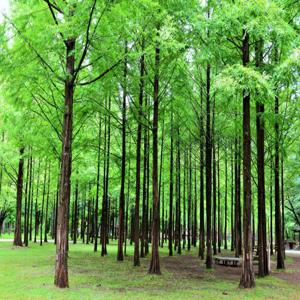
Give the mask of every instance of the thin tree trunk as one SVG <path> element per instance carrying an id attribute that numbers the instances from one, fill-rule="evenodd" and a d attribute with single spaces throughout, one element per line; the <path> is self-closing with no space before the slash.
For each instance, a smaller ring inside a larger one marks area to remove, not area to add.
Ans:
<path id="1" fill-rule="evenodd" d="M 193 246 L 196 247 L 197 241 L 197 201 L 198 197 L 197 194 L 197 165 L 195 160 L 194 180 L 194 223 L 193 225 L 194 229 L 193 238 Z"/>
<path id="2" fill-rule="evenodd" d="M 34 166 L 34 162 L 31 156 L 31 173 L 30 190 L 30 212 L 29 229 L 29 240 L 32 241 L 32 233 L 33 217 L 33 213 L 34 195 L 34 181 L 35 177 Z"/>
<path id="3" fill-rule="evenodd" d="M 51 168 L 49 163 L 48 177 L 47 190 L 46 204 L 45 219 L 45 223 L 44 238 L 44 242 L 48 242 L 47 236 L 48 232 L 48 213 L 49 205 L 50 191 L 51 176 L 50 178 L 51 171 Z"/>
<path id="4" fill-rule="evenodd" d="M 95 210 L 94 219 L 94 252 L 97 252 L 98 248 L 98 241 L 99 225 L 98 221 L 99 209 L 99 197 L 100 183 L 100 179 L 101 159 L 100 161 L 101 155 L 101 129 L 102 121 L 101 123 L 101 118 L 99 115 L 98 139 L 97 159 L 97 171 L 96 190 Z M 76 208 L 77 210 L 76 194 L 75 197 Z M 75 223 L 77 227 L 77 218 L 75 218 Z M 75 216 L 77 216 L 76 210 L 75 212 Z M 77 232 L 77 228 L 76 226 L 76 230 Z"/>
<path id="5" fill-rule="evenodd" d="M 146 211 L 147 191 L 147 162 L 148 156 L 147 151 L 148 153 L 147 133 L 147 128 L 145 125 L 144 130 L 144 146 L 143 169 L 143 189 L 142 208 L 142 226 L 141 233 L 142 231 L 141 238 L 141 250 L 140 255 L 141 257 L 145 257 L 145 251 L 146 231 Z M 146 101 L 147 103 L 147 98 Z"/>
<path id="6" fill-rule="evenodd" d="M 215 99 L 213 100 L 212 117 L 212 157 L 213 163 L 212 161 L 213 167 L 213 185 L 212 183 L 213 189 L 213 254 L 216 255 L 217 253 L 217 190 L 216 161 L 216 150 L 215 133 L 214 126 L 215 128 L 214 122 L 215 124 Z"/>
<path id="7" fill-rule="evenodd" d="M 275 146 L 274 169 L 274 181 L 275 195 L 274 193 L 275 199 L 275 223 L 276 239 L 277 261 L 277 269 L 285 269 L 284 258 L 284 248 L 282 228 L 282 222 L 283 222 L 281 214 L 280 199 L 280 192 L 279 171 L 280 173 L 279 166 L 280 162 L 279 153 L 280 136 L 279 119 L 279 103 L 278 90 L 276 90 L 275 101 L 274 105 L 275 123 Z M 275 45 L 275 51 L 274 56 L 275 63 L 278 63 L 279 59 L 279 54 L 278 45 Z"/>
<path id="8" fill-rule="evenodd" d="M 277 262 L 277 269 L 284 269 L 285 267 L 284 260 L 282 232 L 281 208 L 280 199 L 280 193 L 279 170 L 279 124 L 278 120 L 279 110 L 279 99 L 277 95 L 275 97 L 275 110 L 274 108 L 275 114 L 275 150 L 274 175 L 275 185 L 274 183 L 275 189 L 275 224 L 276 240 Z"/>
<path id="9" fill-rule="evenodd" d="M 230 194 L 231 198 L 231 251 L 234 251 L 235 239 L 235 230 L 234 219 L 235 221 L 234 212 L 234 165 L 235 165 L 233 161 L 233 150 L 231 145 L 231 153 L 230 157 L 231 161 L 230 160 L 231 170 L 231 196 Z"/>
<path id="10" fill-rule="evenodd" d="M 173 112 L 171 107 L 171 120 L 170 145 L 170 184 L 169 203 L 169 225 L 168 236 L 169 242 L 168 246 L 169 250 L 169 256 L 173 256 L 173 164 L 174 166 L 173 159 Z"/>
<path id="11" fill-rule="evenodd" d="M 181 171 L 180 164 L 180 131 L 178 126 L 177 128 L 177 156 L 176 161 L 177 165 L 176 178 L 176 185 L 177 189 L 176 194 L 176 214 L 177 212 L 176 221 L 177 228 L 176 228 L 178 243 L 178 248 L 177 253 L 181 255 L 181 200 L 181 186 L 180 169 Z"/>
<path id="12" fill-rule="evenodd" d="M 227 231 L 228 213 L 228 167 L 227 150 L 227 146 L 225 146 L 225 192 L 224 190 L 225 196 L 225 216 L 224 233 L 224 249 L 227 250 Z"/>
<path id="13" fill-rule="evenodd" d="M 187 250 L 190 251 L 191 247 L 191 214 L 192 188 L 192 168 L 191 163 L 192 165 L 191 158 L 191 151 L 192 153 L 191 145 L 191 141 L 189 141 L 190 145 L 188 153 L 188 170 L 189 174 L 188 179 L 188 221 L 188 227 L 187 240 L 188 244 L 187 246 Z"/>
<path id="14" fill-rule="evenodd" d="M 160 268 L 159 257 L 159 246 L 158 242 L 159 232 L 159 217 L 160 219 L 159 212 L 158 183 L 158 151 L 157 147 L 158 141 L 158 128 L 159 106 L 159 75 L 160 53 L 160 49 L 157 44 L 155 51 L 155 60 L 154 83 L 153 110 L 153 123 L 152 127 L 153 139 L 153 147 L 152 151 L 153 155 L 152 161 L 153 165 L 152 172 L 153 198 L 153 214 L 152 237 L 152 253 L 149 271 L 149 273 L 156 274 L 161 274 Z M 159 33 L 156 34 L 159 35 Z"/>
<path id="15" fill-rule="evenodd" d="M 22 206 L 22 200 L 23 180 L 23 173 L 24 159 L 23 157 L 25 148 L 21 146 L 20 151 L 20 155 L 18 168 L 17 189 L 16 213 L 16 217 L 15 228 L 13 245 L 16 246 L 22 246 L 22 222 L 21 218 Z"/>
<path id="16" fill-rule="evenodd" d="M 184 208 L 183 221 L 183 249 L 185 249 L 186 245 L 186 186 L 187 168 L 187 157 L 186 148 L 184 151 L 184 175 L 183 192 L 183 204 Z"/>
<path id="17" fill-rule="evenodd" d="M 218 147 L 217 153 L 218 157 L 217 162 L 217 192 L 218 206 L 217 211 L 218 209 L 218 251 L 220 254 L 221 250 L 221 245 L 222 241 L 221 234 L 221 230 L 222 226 L 221 221 L 221 212 L 220 195 L 220 157 L 219 150 L 220 148 L 218 143 L 217 147 Z"/>
<path id="18" fill-rule="evenodd" d="M 284 197 L 284 165 L 283 154 L 282 152 L 281 159 L 281 205 L 282 223 L 282 236 L 283 254 L 285 260 L 285 245 L 284 247 L 285 241 L 285 214 Z"/>
<path id="19" fill-rule="evenodd" d="M 204 153 L 204 148 L 205 134 L 204 129 L 203 112 L 204 108 L 203 107 L 203 98 L 202 87 L 201 89 L 201 106 L 200 127 L 200 218 L 199 239 L 199 256 L 203 261 L 204 259 L 205 245 L 205 237 L 204 218 Z"/>
<path id="20" fill-rule="evenodd" d="M 73 238 L 73 244 L 76 244 L 77 242 L 77 238 L 78 222 L 78 192 L 79 194 L 78 185 L 78 180 L 76 180 L 75 189 L 75 196 L 74 213 L 74 221 Z"/>
<path id="21" fill-rule="evenodd" d="M 32 179 L 30 177 L 31 170 L 31 166 L 30 160 L 31 162 L 31 156 L 27 161 L 26 183 L 25 186 L 25 199 L 24 218 L 24 245 L 27 246 L 28 246 L 28 221 L 30 209 L 30 188 L 28 188 L 28 187 L 30 183 L 28 182 Z M 1 231 L 1 227 L 0 229 Z"/>
<path id="22" fill-rule="evenodd" d="M 120 191 L 119 214 L 119 227 L 118 246 L 117 261 L 123 261 L 124 259 L 123 251 L 124 235 L 124 222 L 125 200 L 125 188 L 126 166 L 126 105 L 127 89 L 126 85 L 127 75 L 127 42 L 125 42 L 125 51 L 124 70 L 123 77 L 124 75 L 123 91 L 122 114 L 122 152 L 121 175 L 121 187 Z"/>
<path id="23" fill-rule="evenodd" d="M 42 197 L 42 207 L 41 212 L 40 229 L 40 246 L 42 246 L 43 240 L 43 227 L 44 211 L 44 207 L 46 192 L 47 173 L 47 162 L 46 162 L 44 174 L 43 188 Z"/>
<path id="24" fill-rule="evenodd" d="M 37 242 L 37 238 L 39 222 L 39 218 L 38 201 L 39 192 L 40 176 L 40 168 L 41 162 L 39 158 L 38 169 L 38 173 L 37 184 L 36 191 L 35 208 L 35 227 L 34 236 L 34 240 L 35 244 Z"/>
<path id="25" fill-rule="evenodd" d="M 206 70 L 206 137 L 205 158 L 206 180 L 206 219 L 207 217 L 206 224 L 207 228 L 206 233 L 206 248 L 207 246 L 206 255 L 206 268 L 211 270 L 212 266 L 212 256 L 211 233 L 211 200 L 212 172 L 211 168 L 212 158 L 211 132 L 211 125 L 210 116 L 211 112 L 210 107 L 210 78 L 211 68 L 208 63 Z"/>
<path id="26" fill-rule="evenodd" d="M 139 98 L 138 115 L 137 120 L 138 124 L 137 133 L 136 158 L 136 187 L 135 210 L 135 227 L 134 244 L 135 242 L 134 251 L 134 266 L 140 266 L 139 249 L 139 245 L 140 227 L 139 229 L 140 216 L 139 211 L 140 213 L 140 172 L 141 166 L 140 162 L 141 158 L 141 152 L 142 130 L 143 104 L 144 88 L 144 84 L 145 62 L 145 56 L 143 52 L 140 59 L 140 75 Z M 144 48 L 144 42 L 143 40 L 142 51 Z"/>

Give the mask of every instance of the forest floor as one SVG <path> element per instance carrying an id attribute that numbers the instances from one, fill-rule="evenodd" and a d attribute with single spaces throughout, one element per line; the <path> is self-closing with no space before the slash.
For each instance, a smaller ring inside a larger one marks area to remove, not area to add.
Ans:
<path id="1" fill-rule="evenodd" d="M 232 300 L 255 299 L 283 299 L 296 300 L 300 299 L 300 257 L 287 257 L 287 269 L 280 272 L 276 271 L 274 261 L 272 265 L 272 275 L 264 279 L 256 278 L 256 288 L 251 290 L 238 289 L 238 286 L 241 270 L 237 268 L 220 266 L 214 266 L 214 270 L 206 271 L 204 263 L 197 256 L 197 249 L 193 249 L 189 252 L 184 251 L 181 256 L 176 254 L 172 257 L 168 257 L 167 248 L 161 249 L 161 264 L 162 276 L 148 275 L 149 257 L 141 259 L 141 267 L 133 267 L 132 262 L 133 247 L 129 245 L 124 262 L 116 262 L 117 245 L 115 241 L 108 246 L 108 257 L 101 257 L 99 252 L 94 254 L 92 245 L 85 245 L 80 242 L 76 245 L 70 244 L 69 263 L 69 272 L 70 288 L 62 290 L 53 287 L 53 278 L 55 254 L 55 246 L 51 243 L 45 244 L 41 247 L 37 244 L 31 243 L 28 248 L 13 247 L 10 242 L 0 242 L 0 299 L 79 299 L 83 300 L 94 299 L 201 299 L 219 300 L 228 299 Z"/>

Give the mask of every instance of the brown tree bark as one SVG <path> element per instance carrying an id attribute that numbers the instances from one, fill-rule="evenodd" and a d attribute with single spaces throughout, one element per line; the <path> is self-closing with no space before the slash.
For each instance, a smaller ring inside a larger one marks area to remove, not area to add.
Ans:
<path id="1" fill-rule="evenodd" d="M 153 214 L 152 237 L 152 253 L 150 265 L 149 269 L 149 273 L 154 274 L 161 274 L 160 268 L 159 257 L 159 217 L 160 219 L 159 213 L 158 182 L 158 128 L 159 106 L 159 81 L 160 49 L 158 44 L 155 49 L 154 89 L 153 104 L 153 122 L 152 126 L 153 142 L 153 147 L 152 151 L 153 155 L 152 160 L 153 165 L 152 172 L 153 198 Z"/>
<path id="2" fill-rule="evenodd" d="M 241 188 L 241 184 L 240 179 L 241 175 L 240 164 L 241 164 L 240 159 L 240 154 L 241 150 L 240 145 L 240 139 L 238 136 L 235 140 L 235 235 L 235 256 L 238 257 L 242 254 L 242 243 L 241 222 L 241 205 L 240 200 Z"/>
<path id="3" fill-rule="evenodd" d="M 118 246 L 117 261 L 123 261 L 124 259 L 123 251 L 124 235 L 124 222 L 125 200 L 125 188 L 126 166 L 126 109 L 127 87 L 127 42 L 125 42 L 125 55 L 123 75 L 124 79 L 123 86 L 123 91 L 122 114 L 122 152 L 121 175 L 121 187 L 120 191 L 119 212 L 119 223 Z"/>
<path id="4" fill-rule="evenodd" d="M 107 249 L 108 225 L 108 193 L 109 175 L 110 159 L 110 155 L 111 125 L 111 118 L 110 113 L 108 116 L 107 133 L 105 141 L 107 140 L 107 144 L 105 147 L 106 154 L 105 155 L 104 174 L 105 172 L 104 181 L 104 189 L 102 205 L 101 231 L 101 256 L 103 256 L 107 255 Z M 109 98 L 108 103 L 108 109 L 110 112 L 111 106 L 111 98 Z"/>
<path id="5" fill-rule="evenodd" d="M 99 115 L 98 135 L 98 139 L 97 160 L 97 169 L 96 190 L 95 208 L 94 219 L 94 252 L 97 252 L 98 248 L 99 225 L 99 201 L 100 183 L 100 179 L 101 159 L 101 133 L 102 125 L 101 118 Z M 77 186 L 77 195 L 75 195 L 75 224 L 76 232 L 74 232 L 74 238 L 76 234 L 77 236 L 77 207 L 78 187 L 78 183 Z"/>
<path id="6" fill-rule="evenodd" d="M 234 213 L 234 172 L 233 153 L 233 149 L 231 145 L 230 147 L 231 152 L 230 157 L 230 161 L 231 185 L 231 190 L 230 188 L 231 193 L 230 197 L 231 197 L 231 235 L 231 251 L 234 251 L 235 239 L 235 227 L 234 222 L 235 218 Z"/>
<path id="7" fill-rule="evenodd" d="M 46 202 L 45 219 L 44 237 L 44 242 L 48 242 L 48 240 L 47 235 L 49 230 L 48 221 L 48 215 L 50 192 L 51 174 L 51 167 L 49 163 L 48 176 L 47 189 Z"/>
<path id="8" fill-rule="evenodd" d="M 212 266 L 212 255 L 211 232 L 211 198 L 212 176 L 212 172 L 211 168 L 212 160 L 212 156 L 211 133 L 211 125 L 210 116 L 211 112 L 210 105 L 210 78 L 211 68 L 208 63 L 206 70 L 206 142 L 205 153 L 206 187 L 206 224 L 207 228 L 206 233 L 206 268 L 211 270 Z"/>
<path id="9" fill-rule="evenodd" d="M 191 143 L 191 138 L 189 142 L 190 143 L 188 153 L 188 198 L 187 217 L 187 250 L 190 251 L 191 247 L 191 225 L 192 201 L 192 169 L 191 154 L 192 150 Z"/>
<path id="10" fill-rule="evenodd" d="M 28 221 L 29 223 L 28 227 L 29 231 L 29 240 L 32 241 L 32 233 L 33 217 L 33 213 L 34 195 L 34 182 L 35 176 L 34 165 L 34 161 L 31 157 L 31 172 L 30 189 L 30 216 Z"/>
<path id="11" fill-rule="evenodd" d="M 194 204 L 193 211 L 194 209 L 193 222 L 193 246 L 196 247 L 197 241 L 197 203 L 198 199 L 197 190 L 197 164 L 195 160 L 194 167 Z"/>
<path id="12" fill-rule="evenodd" d="M 75 195 L 74 212 L 74 220 L 73 237 L 73 244 L 75 244 L 77 243 L 77 239 L 78 221 L 78 195 L 79 191 L 78 186 L 78 180 L 76 180 L 75 187 Z"/>
<path id="13" fill-rule="evenodd" d="M 205 243 L 204 212 L 204 159 L 204 147 L 205 139 L 203 111 L 203 98 L 202 87 L 201 90 L 201 105 L 200 126 L 200 218 L 199 239 L 199 257 L 204 261 Z"/>
<path id="14" fill-rule="evenodd" d="M 169 218 L 168 237 L 168 242 L 169 242 L 168 246 L 169 252 L 169 256 L 173 256 L 173 189 L 174 191 L 173 184 L 173 168 L 174 164 L 173 159 L 173 116 L 172 105 L 171 108 L 171 119 L 170 146 L 170 183 L 169 202 Z"/>
<path id="15" fill-rule="evenodd" d="M 227 149 L 227 144 L 225 147 L 225 192 L 224 190 L 225 198 L 225 216 L 224 233 L 224 248 L 226 251 L 227 247 L 227 234 L 228 210 L 228 166 Z"/>
<path id="16" fill-rule="evenodd" d="M 67 253 L 68 233 L 68 210 L 70 195 L 70 182 L 72 158 L 72 136 L 73 106 L 74 82 L 74 71 L 75 59 L 74 55 L 75 47 L 75 38 L 71 38 L 65 41 L 66 49 L 66 65 L 67 77 L 65 81 L 65 106 L 63 127 L 62 142 L 61 168 L 60 177 L 60 186 L 58 206 L 57 225 L 56 256 L 55 277 L 54 282 L 57 287 L 61 288 L 65 288 L 69 286 L 68 275 Z"/>
<path id="17" fill-rule="evenodd" d="M 141 239 L 141 250 L 140 255 L 141 257 L 145 257 L 145 247 L 147 231 L 146 230 L 146 220 L 147 212 L 146 214 L 147 204 L 147 175 L 148 177 L 147 169 L 148 161 L 147 163 L 148 157 L 148 144 L 147 140 L 148 136 L 147 131 L 148 130 L 146 126 L 145 126 L 143 132 L 144 130 L 144 138 L 143 136 L 144 141 L 143 150 L 144 154 L 143 161 L 143 186 L 142 207 L 142 218 Z M 146 102 L 145 107 L 147 104 L 147 100 L 146 98 Z"/>
<path id="18" fill-rule="evenodd" d="M 20 155 L 18 167 L 17 190 L 16 209 L 16 213 L 15 228 L 13 245 L 16 246 L 22 246 L 22 222 L 21 218 L 22 206 L 23 183 L 23 173 L 24 161 L 23 154 L 24 156 L 25 147 L 21 147 L 19 153 Z"/>
<path id="19" fill-rule="evenodd" d="M 40 227 L 40 246 L 42 246 L 43 240 L 43 230 L 44 212 L 44 208 L 46 192 L 47 173 L 47 162 L 46 160 L 44 175 L 43 187 L 42 198 L 41 218 Z"/>
<path id="20" fill-rule="evenodd" d="M 141 158 L 141 153 L 142 131 L 142 126 L 143 108 L 144 86 L 145 64 L 145 57 L 144 52 L 140 58 L 140 75 L 139 96 L 139 100 L 137 120 L 138 125 L 137 132 L 136 156 L 136 183 L 135 214 L 135 229 L 134 244 L 135 242 L 134 251 L 134 266 L 140 266 L 139 249 L 139 245 L 140 227 L 139 229 L 140 216 L 139 212 L 140 212 L 140 172 L 141 166 L 140 162 Z M 143 40 L 142 50 L 144 50 L 144 42 Z"/>
<path id="21" fill-rule="evenodd" d="M 279 110 L 279 98 L 276 94 L 275 99 L 275 105 L 274 109 L 275 113 L 275 146 L 274 169 L 274 180 L 275 195 L 274 193 L 275 199 L 275 223 L 276 239 L 277 261 L 277 269 L 284 269 L 285 267 L 284 261 L 283 244 L 282 225 L 280 197 L 280 193 L 279 170 L 279 124 L 278 120 Z"/>
<path id="22" fill-rule="evenodd" d="M 187 191 L 186 187 L 187 179 L 186 181 L 187 175 L 187 153 L 185 148 L 184 150 L 184 174 L 183 191 L 183 227 L 183 249 L 187 248 L 186 247 L 186 229 L 187 231 L 186 222 L 186 189 Z"/>
<path id="23" fill-rule="evenodd" d="M 247 91 L 243 91 L 243 169 L 244 197 L 244 204 L 243 227 L 243 253 L 242 274 L 240 282 L 240 288 L 253 288 L 255 284 L 253 265 L 252 259 L 251 222 L 251 145 L 250 116 L 250 95 Z M 247 66 L 249 62 L 249 34 L 243 29 L 243 44 L 242 49 L 243 61 L 243 65 Z"/>
<path id="24" fill-rule="evenodd" d="M 218 142 L 217 149 L 218 149 L 217 152 L 217 194 L 218 206 L 217 210 L 218 214 L 218 253 L 220 253 L 221 252 L 222 236 L 221 230 L 222 226 L 221 213 L 220 194 L 220 152 L 219 154 L 220 150 L 219 144 Z"/>
<path id="25" fill-rule="evenodd" d="M 275 146 L 274 169 L 274 189 L 275 195 L 274 193 L 275 199 L 275 225 L 276 239 L 277 261 L 277 269 L 285 269 L 284 258 L 284 246 L 282 228 L 282 221 L 280 199 L 280 185 L 279 174 L 280 170 L 279 169 L 280 165 L 279 150 L 280 139 L 279 116 L 279 103 L 278 90 L 276 90 L 274 106 L 275 122 Z M 279 51 L 277 43 L 274 50 L 274 58 L 276 64 L 279 60 Z"/>
<path id="26" fill-rule="evenodd" d="M 265 195 L 265 172 L 264 163 L 265 165 L 264 157 L 265 149 L 264 144 L 265 136 L 264 129 L 265 131 L 264 112 L 264 104 L 260 102 L 256 102 L 256 115 L 257 147 L 257 183 L 258 189 L 257 188 L 258 205 L 258 251 L 259 261 L 258 274 L 261 278 L 269 274 L 268 265 L 267 242 L 266 234 L 266 218 Z M 263 62 L 263 42 L 259 41 L 256 48 L 256 67 L 260 68 Z"/>
<path id="27" fill-rule="evenodd" d="M 216 187 L 217 189 L 216 162 L 216 152 L 215 123 L 215 98 L 213 99 L 212 116 L 212 162 L 213 168 L 212 172 L 213 172 L 212 178 L 213 177 L 212 185 L 213 191 L 213 243 L 212 241 L 213 247 L 213 254 L 216 255 L 217 253 L 217 191 Z"/>
<path id="28" fill-rule="evenodd" d="M 31 156 L 27 161 L 26 181 L 25 188 L 25 197 L 24 220 L 24 245 L 27 246 L 28 246 L 28 222 L 30 210 L 30 194 L 29 181 L 32 179 L 30 178 L 31 172 Z M 0 229 L 1 231 L 1 226 Z M 1 190 L 0 192 L 1 194 Z"/>
<path id="29" fill-rule="evenodd" d="M 177 242 L 177 247 L 178 245 L 177 253 L 181 255 L 181 200 L 181 186 L 180 169 L 181 171 L 180 164 L 180 131 L 178 126 L 177 129 L 177 148 L 176 167 L 176 216 L 176 222 Z"/>

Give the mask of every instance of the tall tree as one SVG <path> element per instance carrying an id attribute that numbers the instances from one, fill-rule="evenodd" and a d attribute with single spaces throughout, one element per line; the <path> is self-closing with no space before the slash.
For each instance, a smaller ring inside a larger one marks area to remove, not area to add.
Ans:
<path id="1" fill-rule="evenodd" d="M 154 83 L 153 106 L 153 114 L 152 135 L 153 135 L 152 164 L 153 164 L 152 171 L 153 201 L 153 214 L 152 237 L 152 252 L 150 265 L 149 269 L 149 273 L 156 274 L 161 274 L 160 268 L 159 257 L 159 218 L 159 214 L 158 181 L 158 128 L 159 106 L 159 87 L 160 55 L 160 49 L 158 41 L 155 50 L 155 56 L 154 79 Z M 157 29 L 157 37 L 159 37 L 159 26 Z"/>
<path id="2" fill-rule="evenodd" d="M 244 205 L 243 228 L 243 255 L 242 276 L 240 282 L 240 287 L 245 288 L 253 288 L 255 284 L 252 256 L 251 233 L 251 142 L 250 119 L 250 96 L 249 91 L 244 90 L 243 93 L 243 172 L 244 194 Z M 243 33 L 243 39 L 242 52 L 243 66 L 247 66 L 249 62 L 250 58 L 249 59 L 250 52 L 249 34 L 244 28 Z"/>

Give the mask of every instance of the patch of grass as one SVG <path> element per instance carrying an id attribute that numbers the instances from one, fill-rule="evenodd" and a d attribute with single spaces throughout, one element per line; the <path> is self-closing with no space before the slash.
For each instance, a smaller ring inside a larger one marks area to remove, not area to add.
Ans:
<path id="1" fill-rule="evenodd" d="M 129 245 L 124 262 L 117 262 L 116 258 L 117 250 L 117 245 L 112 241 L 108 247 L 109 256 L 101 257 L 99 252 L 94 254 L 92 245 L 85 245 L 80 242 L 76 245 L 70 244 L 69 263 L 69 270 L 70 288 L 61 290 L 54 287 L 53 283 L 55 248 L 54 244 L 44 244 L 41 248 L 38 244 L 30 243 L 29 248 L 24 248 L 13 247 L 9 242 L 1 242 L 0 247 L 0 299 L 16 299 L 20 300 L 25 299 L 62 299 L 66 300 L 79 299 L 85 300 L 92 299 L 175 299 L 192 299 L 219 300 L 228 299 L 232 300 L 243 299 L 299 299 L 300 288 L 285 281 L 271 276 L 266 278 L 256 280 L 256 288 L 251 290 L 238 289 L 238 282 L 227 280 L 221 280 L 215 277 L 213 272 L 204 272 L 204 279 L 180 277 L 180 270 L 172 271 L 165 269 L 162 264 L 162 276 L 148 275 L 149 257 L 141 260 L 141 267 L 133 267 L 132 259 L 133 247 Z M 166 247 L 160 251 L 160 256 L 168 256 Z M 180 260 L 180 255 L 174 258 Z M 197 255 L 195 250 L 192 255 Z"/>

